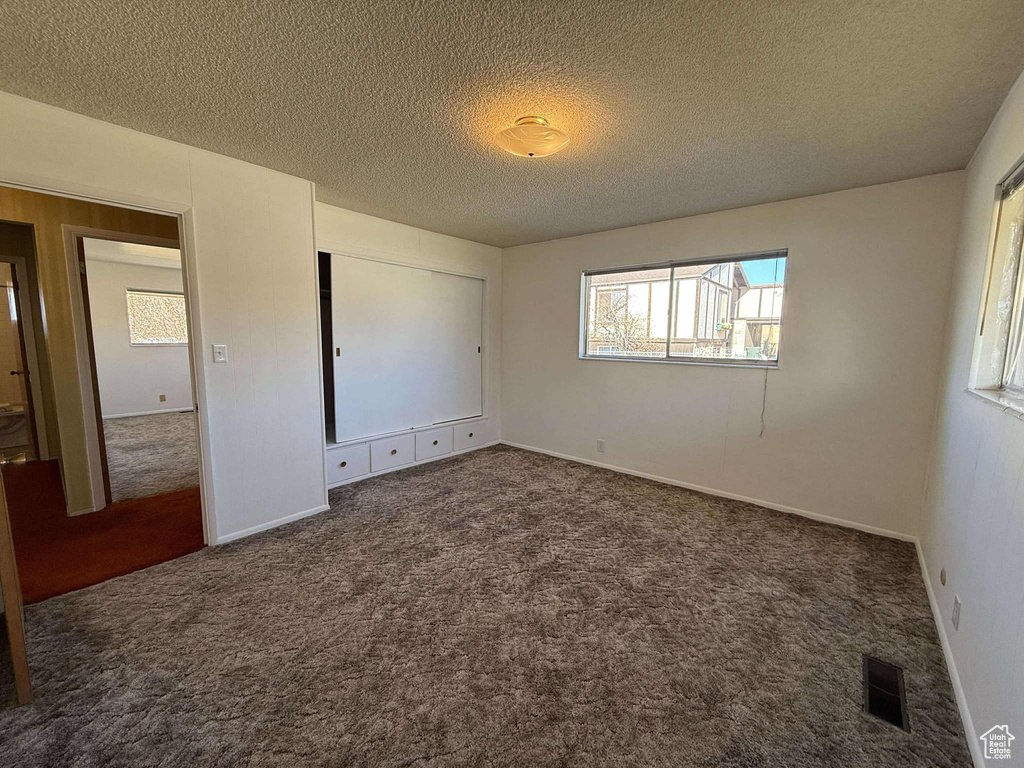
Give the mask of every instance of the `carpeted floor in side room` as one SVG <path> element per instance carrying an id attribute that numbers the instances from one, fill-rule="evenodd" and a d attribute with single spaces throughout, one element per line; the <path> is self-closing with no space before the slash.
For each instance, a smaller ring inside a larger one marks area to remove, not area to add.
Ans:
<path id="1" fill-rule="evenodd" d="M 112 501 L 116 502 L 168 493 L 199 486 L 198 451 L 195 432 L 195 417 L 192 411 L 154 414 L 141 416 L 103 419 L 103 428 Z"/>
<path id="2" fill-rule="evenodd" d="M 331 492 L 331 511 L 225 546 L 208 549 L 27 608 L 29 649 L 37 698 L 29 707 L 0 712 L 0 764 L 42 766 L 661 766 L 914 767 L 970 766 L 970 759 L 912 545 L 520 450 L 496 447 L 344 486 Z M 904 667 L 911 733 L 862 712 L 861 654 L 867 652 Z"/>

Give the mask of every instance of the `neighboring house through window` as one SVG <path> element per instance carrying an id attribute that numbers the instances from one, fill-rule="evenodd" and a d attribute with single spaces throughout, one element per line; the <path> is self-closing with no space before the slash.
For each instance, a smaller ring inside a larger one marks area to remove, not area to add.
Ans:
<path id="1" fill-rule="evenodd" d="M 639 358 L 683 361 L 696 359 L 771 365 L 778 363 L 786 266 L 786 251 L 775 251 L 741 258 L 725 257 L 711 261 L 674 263 L 584 273 L 584 306 L 582 310 L 581 356 L 588 357 Z"/>

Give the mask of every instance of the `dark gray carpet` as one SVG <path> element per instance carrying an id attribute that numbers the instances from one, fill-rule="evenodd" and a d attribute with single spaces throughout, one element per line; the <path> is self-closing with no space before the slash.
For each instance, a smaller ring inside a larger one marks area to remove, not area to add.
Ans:
<path id="1" fill-rule="evenodd" d="M 6 625 L 6 616 L 0 612 L 0 709 L 16 706 L 17 702 L 17 691 L 15 683 L 13 665 Z"/>
<path id="2" fill-rule="evenodd" d="M 149 766 L 844 766 L 970 766 L 968 752 L 912 546 L 792 516 L 501 446 L 332 490 L 330 512 L 226 546 L 209 549 L 28 608 L 36 702 L 26 708 L 0 713 L 0 765 Z M 912 730 L 909 734 L 861 712 L 861 653 L 865 651 L 904 666 Z"/>
<path id="3" fill-rule="evenodd" d="M 113 502 L 156 495 L 199 486 L 199 476 L 194 414 L 190 411 L 182 413 L 165 413 L 102 420 L 111 492 Z"/>

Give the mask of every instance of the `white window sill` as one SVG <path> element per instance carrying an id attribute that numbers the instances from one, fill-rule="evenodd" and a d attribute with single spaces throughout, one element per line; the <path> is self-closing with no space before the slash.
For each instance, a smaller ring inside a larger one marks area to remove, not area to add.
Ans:
<path id="1" fill-rule="evenodd" d="M 1011 395 L 1002 390 L 980 389 L 970 389 L 966 390 L 968 394 L 986 403 L 999 408 L 1005 413 L 1024 421 L 1024 397 Z"/>
<path id="2" fill-rule="evenodd" d="M 704 366 L 732 368 L 778 369 L 779 365 L 778 361 L 759 361 L 739 359 L 730 360 L 726 359 L 704 358 L 681 359 L 634 357 L 623 357 L 588 355 L 579 355 L 580 360 L 635 363 Z"/>

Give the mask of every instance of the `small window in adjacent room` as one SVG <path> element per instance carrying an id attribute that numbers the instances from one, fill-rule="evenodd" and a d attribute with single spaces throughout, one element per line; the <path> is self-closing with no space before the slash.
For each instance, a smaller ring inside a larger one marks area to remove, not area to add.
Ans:
<path id="1" fill-rule="evenodd" d="M 642 359 L 675 362 L 707 362 L 774 366 L 778 364 L 786 268 L 786 251 L 774 251 L 761 254 L 606 270 L 587 271 L 583 276 L 583 303 L 581 315 L 581 357 L 619 359 Z"/>
<path id="2" fill-rule="evenodd" d="M 129 337 L 131 345 L 186 345 L 188 340 L 184 296 L 179 293 L 132 290 L 126 290 Z"/>

